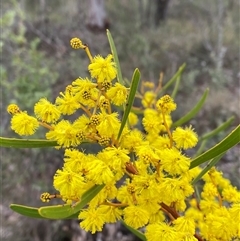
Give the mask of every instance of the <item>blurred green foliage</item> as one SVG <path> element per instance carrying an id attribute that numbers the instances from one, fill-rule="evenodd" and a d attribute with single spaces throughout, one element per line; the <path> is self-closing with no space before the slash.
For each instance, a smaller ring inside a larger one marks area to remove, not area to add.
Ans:
<path id="1" fill-rule="evenodd" d="M 13 10 L 8 10 L 2 17 L 2 29 L 1 52 L 3 59 L 1 66 L 2 74 L 2 88 L 4 88 L 4 99 L 16 103 L 20 103 L 22 109 L 31 110 L 35 102 L 39 100 L 42 97 L 50 97 L 52 92 L 50 87 L 55 83 L 58 77 L 58 74 L 54 67 L 54 60 L 47 57 L 45 53 L 38 50 L 41 39 L 37 38 L 29 41 L 26 37 L 26 29 L 23 23 L 24 19 L 20 19 L 21 14 Z M 18 25 L 16 31 L 14 31 L 16 22 L 16 20 Z"/>

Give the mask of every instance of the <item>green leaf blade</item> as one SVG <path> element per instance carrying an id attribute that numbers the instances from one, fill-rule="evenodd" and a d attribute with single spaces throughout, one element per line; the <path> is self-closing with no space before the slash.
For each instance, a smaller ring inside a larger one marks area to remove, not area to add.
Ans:
<path id="1" fill-rule="evenodd" d="M 206 140 L 204 139 L 209 139 L 216 135 L 227 128 L 233 121 L 234 119 L 233 115 L 232 117 L 231 117 L 225 122 L 221 125 L 217 127 L 217 128 L 212 131 L 205 134 L 201 137 L 199 141 Z"/>
<path id="2" fill-rule="evenodd" d="M 190 165 L 190 169 L 194 168 L 194 167 L 198 166 L 203 163 L 208 161 L 215 157 L 216 157 L 225 152 L 231 148 L 236 145 L 240 142 L 240 125 L 238 125 L 231 133 L 220 142 L 213 147 L 211 148 L 207 151 L 199 156 L 193 159 Z"/>
<path id="3" fill-rule="evenodd" d="M 17 204 L 11 204 L 10 207 L 13 211 L 24 216 L 30 217 L 33 218 L 39 218 L 43 219 L 44 217 L 41 216 L 38 212 L 38 208 L 31 207 Z"/>
<path id="4" fill-rule="evenodd" d="M 81 209 L 87 205 L 102 189 L 105 185 L 96 185 L 91 188 L 83 194 L 81 201 L 73 205 L 63 205 L 51 206 L 47 206 L 39 208 L 39 214 L 43 217 L 50 219 L 64 219 L 72 217 L 75 218 L 79 215 L 76 215 L 79 213 Z"/>
<path id="5" fill-rule="evenodd" d="M 171 96 L 174 100 L 176 96 L 179 88 L 181 77 L 180 79 L 180 75 L 176 80 L 176 82 L 173 90 Z"/>
<path id="6" fill-rule="evenodd" d="M 177 121 L 173 123 L 172 127 L 175 127 L 183 125 L 185 123 L 193 118 L 201 109 L 203 105 L 204 104 L 209 92 L 209 89 L 206 89 L 204 93 L 198 103 L 185 115 Z"/>
<path id="7" fill-rule="evenodd" d="M 24 139 L 8 138 L 0 137 L 0 145 L 1 147 L 18 148 L 36 148 L 53 147 L 58 146 L 57 142 L 55 141 L 44 140 L 38 139 Z"/>
<path id="8" fill-rule="evenodd" d="M 117 52 L 114 41 L 113 40 L 112 36 L 109 30 L 107 30 L 107 35 L 111 50 L 117 70 L 117 78 L 119 83 L 123 85 L 123 81 L 120 65 Z"/>
<path id="9" fill-rule="evenodd" d="M 147 240 L 144 234 L 139 231 L 135 229 L 130 226 L 128 226 L 125 222 L 121 220 L 121 223 L 132 233 L 141 240 L 143 241 L 147 241 Z"/>
<path id="10" fill-rule="evenodd" d="M 47 206 L 41 207 L 38 209 L 39 215 L 40 215 L 45 218 L 50 219 L 56 219 L 54 220 L 60 219 L 64 219 L 70 216 L 75 214 L 76 213 L 73 208 L 72 205 L 54 205 L 52 206 Z"/>
<path id="11" fill-rule="evenodd" d="M 180 77 L 186 66 L 186 63 L 185 63 L 181 65 L 178 70 L 174 75 L 161 89 L 157 94 L 158 94 L 158 97 L 160 95 L 168 89 L 174 82 L 175 81 Z"/>
<path id="12" fill-rule="evenodd" d="M 211 160 L 208 164 L 199 174 L 192 182 L 192 185 L 195 185 L 209 170 L 218 163 L 225 154 L 227 152 L 225 152 L 216 157 Z"/>
<path id="13" fill-rule="evenodd" d="M 133 73 L 131 85 L 127 102 L 125 111 L 124 112 L 122 120 L 117 139 L 119 140 L 119 139 L 121 135 L 128 118 L 130 112 L 133 105 L 133 104 L 135 97 L 136 92 L 138 88 L 138 85 L 140 81 L 140 77 L 141 75 L 139 70 L 137 69 L 135 69 L 134 73 Z"/>

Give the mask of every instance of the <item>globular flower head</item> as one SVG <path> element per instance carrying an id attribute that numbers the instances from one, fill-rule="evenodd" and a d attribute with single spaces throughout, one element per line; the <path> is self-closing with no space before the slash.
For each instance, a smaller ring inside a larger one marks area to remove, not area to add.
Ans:
<path id="1" fill-rule="evenodd" d="M 148 241 L 160 241 L 158 240 L 165 241 L 174 241 L 179 240 L 179 233 L 173 228 L 175 227 L 170 226 L 163 222 L 159 223 L 151 224 L 147 226 L 145 235 Z"/>
<path id="2" fill-rule="evenodd" d="M 135 113 L 131 112 L 130 112 L 128 117 L 129 125 L 131 126 L 135 126 L 138 122 L 138 117 Z"/>
<path id="3" fill-rule="evenodd" d="M 127 207 L 126 207 L 123 212 L 124 214 L 124 220 L 126 224 L 136 229 L 141 227 L 147 224 L 149 220 L 150 215 L 147 210 L 146 210 L 141 207 L 132 205 Z"/>
<path id="4" fill-rule="evenodd" d="M 150 91 L 146 91 L 144 94 L 142 101 L 142 104 L 144 108 L 149 108 L 153 106 L 154 103 L 155 105 L 156 99 L 156 94 L 154 92 Z"/>
<path id="5" fill-rule="evenodd" d="M 98 83 L 101 83 L 105 81 L 105 80 L 110 81 L 111 81 L 116 77 L 117 73 L 116 66 L 115 68 L 115 63 L 112 61 L 113 57 L 110 53 L 105 59 L 99 55 L 95 56 L 92 63 L 89 65 L 88 69 L 90 73 L 92 78 L 96 78 Z"/>
<path id="6" fill-rule="evenodd" d="M 176 105 L 177 106 L 173 99 L 168 95 L 166 95 L 162 97 L 157 101 L 156 106 L 157 110 L 158 110 L 164 114 L 169 114 L 176 109 Z"/>
<path id="7" fill-rule="evenodd" d="M 114 104 L 118 106 L 119 106 L 125 103 L 127 99 L 128 91 L 126 87 L 118 83 L 116 83 L 115 86 L 111 87 L 107 92 L 107 96 L 111 101 Z"/>
<path id="8" fill-rule="evenodd" d="M 70 44 L 73 49 L 82 49 L 86 46 L 84 45 L 83 45 L 81 40 L 79 38 L 75 37 L 70 40 Z"/>
<path id="9" fill-rule="evenodd" d="M 131 131 L 123 138 L 121 143 L 122 147 L 132 151 L 135 150 L 136 150 L 136 148 L 140 146 L 143 142 L 143 138 L 144 138 L 142 133 L 139 130 L 135 129 Z"/>
<path id="10" fill-rule="evenodd" d="M 11 120 L 11 127 L 17 134 L 22 135 L 33 135 L 39 126 L 39 123 L 36 118 L 33 117 L 28 115 L 26 112 L 21 112 L 19 113 L 14 115 Z"/>
<path id="11" fill-rule="evenodd" d="M 233 237 L 236 237 L 236 232 L 237 228 L 235 224 L 236 222 L 239 223 L 237 220 L 233 220 L 230 214 L 228 209 L 225 207 L 219 207 L 216 209 L 212 209 L 209 213 L 205 213 L 205 216 L 204 223 L 202 223 L 201 231 L 202 237 L 206 239 L 207 240 L 233 240 Z"/>
<path id="12" fill-rule="evenodd" d="M 74 95 L 76 99 L 80 104 L 85 105 L 89 107 L 95 107 L 97 98 L 99 93 L 98 89 L 97 88 L 96 89 L 97 85 L 96 83 L 92 83 L 92 81 L 87 78 L 79 78 L 72 82 L 73 89 L 72 87 L 72 92 Z"/>
<path id="13" fill-rule="evenodd" d="M 14 104 L 10 104 L 9 106 L 8 104 L 7 111 L 8 113 L 12 115 L 16 114 L 21 112 L 20 107 L 19 109 L 18 105 Z"/>
<path id="14" fill-rule="evenodd" d="M 104 214 L 103 214 L 101 209 L 89 208 L 90 209 L 82 210 L 79 215 L 79 219 L 80 219 L 84 220 L 80 222 L 80 227 L 87 231 L 89 231 L 94 234 L 97 231 L 102 231 L 103 226 L 105 221 Z"/>
<path id="15" fill-rule="evenodd" d="M 109 98 L 108 100 L 105 96 L 101 95 L 103 96 L 100 96 L 99 101 L 99 107 L 101 110 L 105 110 L 109 108 L 110 107 L 110 103 Z"/>
<path id="16" fill-rule="evenodd" d="M 96 158 L 95 159 L 88 163 L 86 163 L 87 168 L 89 171 L 87 175 L 88 180 L 92 180 L 93 182 L 97 184 L 110 183 L 113 179 L 114 176 L 113 173 L 105 162 Z"/>
<path id="17" fill-rule="evenodd" d="M 86 155 L 82 152 L 78 150 L 74 149 L 67 149 L 65 150 L 64 159 L 64 167 L 65 167 L 71 170 L 74 170 L 74 172 L 80 173 L 84 172 L 85 164 L 85 163 L 87 160 L 87 159 Z"/>
<path id="18" fill-rule="evenodd" d="M 100 123 L 96 128 L 99 133 L 101 136 L 112 137 L 113 135 L 116 136 L 120 127 L 120 122 L 118 118 L 118 114 L 116 113 L 108 114 L 104 113 L 100 113 L 99 116 Z"/>
<path id="19" fill-rule="evenodd" d="M 192 194 L 193 194 L 194 190 L 192 186 L 188 181 L 186 178 L 178 179 L 180 178 L 169 178 L 167 177 L 163 179 L 159 186 L 159 192 L 165 195 L 161 196 L 162 200 L 165 204 L 169 205 L 174 202 L 175 203 L 180 202 L 184 200 Z"/>
<path id="20" fill-rule="evenodd" d="M 60 118 L 61 114 L 61 113 L 57 107 L 51 103 L 45 98 L 41 98 L 35 105 L 34 108 L 34 112 L 37 118 L 44 122 L 49 123 L 53 123 L 57 121 Z"/>
<path id="21" fill-rule="evenodd" d="M 55 103 L 60 112 L 65 115 L 70 115 L 76 112 L 76 110 L 80 108 L 80 106 L 81 106 L 76 97 L 72 92 L 72 88 L 66 88 L 66 89 L 65 93 L 60 92 L 60 96 L 57 97 Z"/>
<path id="22" fill-rule="evenodd" d="M 83 131 L 77 129 L 69 122 L 70 121 L 62 120 L 53 127 L 54 128 L 47 133 L 46 134 L 46 138 L 48 139 L 57 141 L 57 143 L 61 146 L 65 147 L 76 146 L 80 144 L 84 138 L 85 137 Z"/>
<path id="23" fill-rule="evenodd" d="M 184 129 L 181 127 L 177 127 L 176 130 L 173 131 L 172 136 L 177 148 L 188 149 L 193 147 L 197 144 L 198 140 L 198 136 L 197 135 L 192 127 L 193 126 L 189 126 Z"/>
<path id="24" fill-rule="evenodd" d="M 116 207 L 106 205 L 102 205 L 99 207 L 99 211 L 103 214 L 104 214 L 104 219 L 105 219 L 107 223 L 114 223 L 121 219 L 122 211 L 122 210 Z"/>
<path id="25" fill-rule="evenodd" d="M 83 177 L 79 174 L 75 172 L 68 168 L 63 168 L 61 171 L 60 169 L 55 172 L 53 184 L 56 190 L 58 190 L 65 200 L 66 199 L 72 200 L 79 199 L 82 193 L 81 194 L 81 189 L 78 187 L 84 186 Z"/>
<path id="26" fill-rule="evenodd" d="M 195 226 L 194 219 L 187 217 L 182 217 L 184 216 L 180 217 L 173 221 L 175 229 L 179 232 L 184 232 L 188 233 L 192 235 L 194 235 L 195 231 Z"/>
<path id="27" fill-rule="evenodd" d="M 171 175 L 183 174 L 189 170 L 190 163 L 190 159 L 183 155 L 182 155 L 180 151 L 176 149 L 170 149 L 166 148 L 160 152 L 161 163 L 161 167 L 167 172 Z"/>

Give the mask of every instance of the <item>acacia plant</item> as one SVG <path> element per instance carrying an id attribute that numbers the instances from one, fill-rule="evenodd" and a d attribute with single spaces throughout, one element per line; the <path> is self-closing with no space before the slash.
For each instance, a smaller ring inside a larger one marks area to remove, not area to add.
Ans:
<path id="1" fill-rule="evenodd" d="M 214 166 L 228 150 L 240 142 L 240 126 L 236 127 L 230 134 L 219 143 L 202 154 L 203 147 L 208 139 L 227 127 L 232 122 L 232 118 L 211 132 L 199 137 L 192 126 L 185 124 L 196 115 L 203 105 L 208 93 L 207 89 L 202 97 L 189 112 L 177 121 L 173 121 L 171 114 L 178 107 L 174 100 L 179 85 L 180 77 L 185 65 L 181 66 L 175 75 L 163 86 L 161 77 L 158 86 L 150 82 L 143 82 L 139 89 L 140 74 L 139 70 L 135 69 L 131 82 L 123 80 L 115 46 L 109 31 L 106 31 L 112 52 L 105 58 L 99 55 L 93 57 L 88 46 L 78 38 L 71 39 L 70 43 L 73 49 L 85 50 L 90 62 L 88 68 L 91 77 L 80 77 L 67 85 L 64 91 L 59 94 L 54 103 L 42 97 L 34 106 L 34 114 L 29 114 L 16 104 L 10 104 L 6 110 L 12 115 L 11 124 L 12 130 L 22 136 L 28 136 L 33 134 L 39 129 L 46 132 L 46 140 L 1 138 L 1 146 L 22 148 L 26 147 L 36 148 L 52 146 L 59 149 L 64 149 L 63 166 L 57 170 L 53 178 L 53 183 L 56 193 L 43 193 L 40 198 L 44 202 L 49 202 L 55 198 L 61 199 L 64 204 L 52 206 L 45 206 L 37 208 L 15 204 L 10 205 L 11 209 L 23 215 L 35 218 L 60 219 L 79 219 L 81 228 L 94 233 L 102 230 L 104 224 L 120 221 L 132 232 L 142 240 L 153 241 L 228 241 L 240 238 L 239 220 L 240 210 L 240 192 Z M 82 142 L 91 145 L 99 145 L 99 151 L 95 153 L 86 152 L 81 147 Z M 191 157 L 186 154 L 186 150 L 195 147 L 199 141 L 201 142 L 195 156 Z M 175 87 L 171 94 L 166 94 L 168 87 L 175 83 Z M 203 185 L 198 185 L 199 179 L 203 179 Z M 69 120 L 72 115 L 77 118 L 73 121 Z M 135 99 L 141 100 L 134 107 Z M 201 163 L 206 166 L 200 167 Z"/>

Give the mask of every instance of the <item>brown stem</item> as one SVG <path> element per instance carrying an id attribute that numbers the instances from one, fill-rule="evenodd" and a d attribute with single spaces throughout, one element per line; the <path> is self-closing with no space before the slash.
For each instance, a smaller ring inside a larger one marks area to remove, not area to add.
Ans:
<path id="1" fill-rule="evenodd" d="M 179 216 L 180 218 L 180 216 L 174 208 L 170 207 L 167 205 L 163 203 L 160 203 L 161 207 L 162 210 L 168 215 L 171 220 L 177 219 Z M 204 241 L 200 236 L 199 234 L 195 233 L 194 236 L 195 237 L 199 240 L 197 241 Z"/>
<path id="2" fill-rule="evenodd" d="M 198 239 L 198 241 L 204 241 L 200 236 L 200 235 L 195 233 L 194 236 L 194 237 Z"/>
<path id="3" fill-rule="evenodd" d="M 166 210 L 167 210 L 167 212 L 171 214 L 174 218 L 175 219 L 176 219 L 181 216 L 176 212 L 176 210 L 174 208 L 170 207 L 164 203 L 162 203 L 160 204 L 163 209 Z"/>

